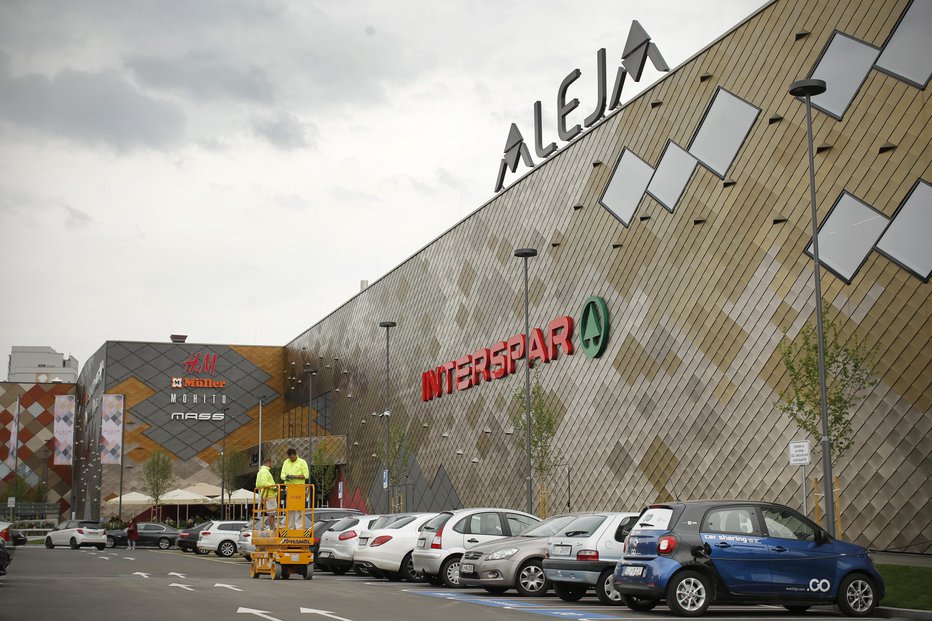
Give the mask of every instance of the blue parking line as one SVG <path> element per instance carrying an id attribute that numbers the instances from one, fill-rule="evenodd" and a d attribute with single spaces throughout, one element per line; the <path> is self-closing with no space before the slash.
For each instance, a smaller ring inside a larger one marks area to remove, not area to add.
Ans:
<path id="1" fill-rule="evenodd" d="M 474 595 L 452 591 L 419 591 L 411 590 L 407 592 L 437 598 L 500 608 L 505 608 L 554 618 L 573 619 L 592 621 L 619 620 L 627 617 L 608 615 L 599 612 L 583 609 L 556 607 L 538 603 L 533 603 L 523 599 L 503 599 L 478 597 Z"/>

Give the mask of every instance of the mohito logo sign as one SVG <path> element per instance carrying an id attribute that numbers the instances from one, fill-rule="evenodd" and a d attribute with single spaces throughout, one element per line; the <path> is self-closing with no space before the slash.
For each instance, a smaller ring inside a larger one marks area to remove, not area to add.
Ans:
<path id="1" fill-rule="evenodd" d="M 466 390 L 483 382 L 489 382 L 516 373 L 516 361 L 525 358 L 525 353 L 532 364 L 536 359 L 546 363 L 557 359 L 561 352 L 571 356 L 574 352 L 572 341 L 573 319 L 569 316 L 561 316 L 548 323 L 546 335 L 539 327 L 530 331 L 530 346 L 528 350 L 526 334 L 519 334 L 446 363 L 422 374 L 422 401 L 428 401 L 456 391 Z"/>

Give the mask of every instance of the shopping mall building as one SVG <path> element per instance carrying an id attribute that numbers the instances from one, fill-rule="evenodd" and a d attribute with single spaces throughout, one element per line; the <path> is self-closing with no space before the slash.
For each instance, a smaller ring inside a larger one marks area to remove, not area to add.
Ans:
<path id="1" fill-rule="evenodd" d="M 137 488 L 141 463 L 156 449 L 171 453 L 180 482 L 210 479 L 207 467 L 223 446 L 255 451 L 258 441 L 258 402 L 265 395 L 263 439 L 306 448 L 309 383 L 315 438 L 335 436 L 345 449 L 339 459 L 344 492 L 336 501 L 382 511 L 391 495 L 409 509 L 423 510 L 475 505 L 525 506 L 525 461 L 512 420 L 524 410 L 514 394 L 524 388 L 524 350 L 536 364 L 533 374 L 557 420 L 553 453 L 561 465 L 533 486 L 536 511 L 542 487 L 549 492 L 549 510 L 638 509 L 651 501 L 716 497 L 766 499 L 800 507 L 800 467 L 789 464 L 788 443 L 807 437 L 777 406 L 790 381 L 780 359 L 780 342 L 796 340 L 815 317 L 806 104 L 788 94 L 790 83 L 808 76 L 825 80 L 829 90 L 811 100 L 823 302 L 842 339 L 863 338 L 871 349 L 877 384 L 853 413 L 853 446 L 835 463 L 845 537 L 875 548 L 932 553 L 932 308 L 929 279 L 932 268 L 932 113 L 926 89 L 932 69 L 932 2 L 776 0 L 763 8 L 622 106 L 615 105 L 648 62 L 663 70 L 664 42 L 633 26 L 619 25 L 617 41 L 592 41 L 593 57 L 578 59 L 582 71 L 603 71 L 605 87 L 577 93 L 572 66 L 562 85 L 552 85 L 563 110 L 555 126 L 512 127 L 501 163 L 489 162 L 497 191 L 490 201 L 282 348 L 109 343 L 84 367 L 77 389 L 76 467 L 82 470 L 75 504 L 94 516 L 117 490 L 120 465 L 100 465 L 103 395 L 125 395 L 124 490 Z M 410 459 L 384 490 L 381 452 L 386 436 L 385 410 L 404 436 Z M 526 263 L 531 340 L 525 343 L 525 264 L 517 248 L 538 250 Z M 623 60 L 607 59 L 595 49 L 627 40 Z M 821 460 L 816 450 L 804 476 L 821 479 Z"/>

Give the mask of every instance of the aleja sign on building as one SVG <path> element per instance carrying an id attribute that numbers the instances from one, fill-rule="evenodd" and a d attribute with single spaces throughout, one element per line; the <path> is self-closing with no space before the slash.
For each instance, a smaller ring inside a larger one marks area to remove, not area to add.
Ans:
<path id="1" fill-rule="evenodd" d="M 556 318 L 549 323 L 545 332 L 537 326 L 530 331 L 530 346 L 526 334 L 518 334 L 472 353 L 456 358 L 422 374 L 422 400 L 427 401 L 458 391 L 466 390 L 481 383 L 503 378 L 516 372 L 516 362 L 526 358 L 532 364 L 536 361 L 548 363 L 557 359 L 562 354 L 573 355 L 573 318 L 565 315 Z M 584 302 L 581 318 L 582 341 L 581 346 L 584 353 L 591 358 L 599 358 L 604 351 L 609 337 L 609 317 L 607 307 L 602 298 L 594 296 Z"/>

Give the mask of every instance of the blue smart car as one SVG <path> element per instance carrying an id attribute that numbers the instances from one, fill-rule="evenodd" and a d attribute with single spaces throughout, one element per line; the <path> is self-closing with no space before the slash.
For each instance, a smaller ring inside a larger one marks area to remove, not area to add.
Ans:
<path id="1" fill-rule="evenodd" d="M 614 585 L 632 610 L 650 610 L 663 600 L 674 613 L 681 616 L 700 616 L 712 603 L 781 605 L 792 612 L 801 613 L 813 605 L 837 604 L 847 616 L 871 616 L 884 594 L 883 582 L 866 548 L 834 539 L 810 520 L 788 507 L 771 503 L 746 501 L 691 501 L 653 505 L 643 510 L 626 540 L 624 557 L 615 568 Z"/>

